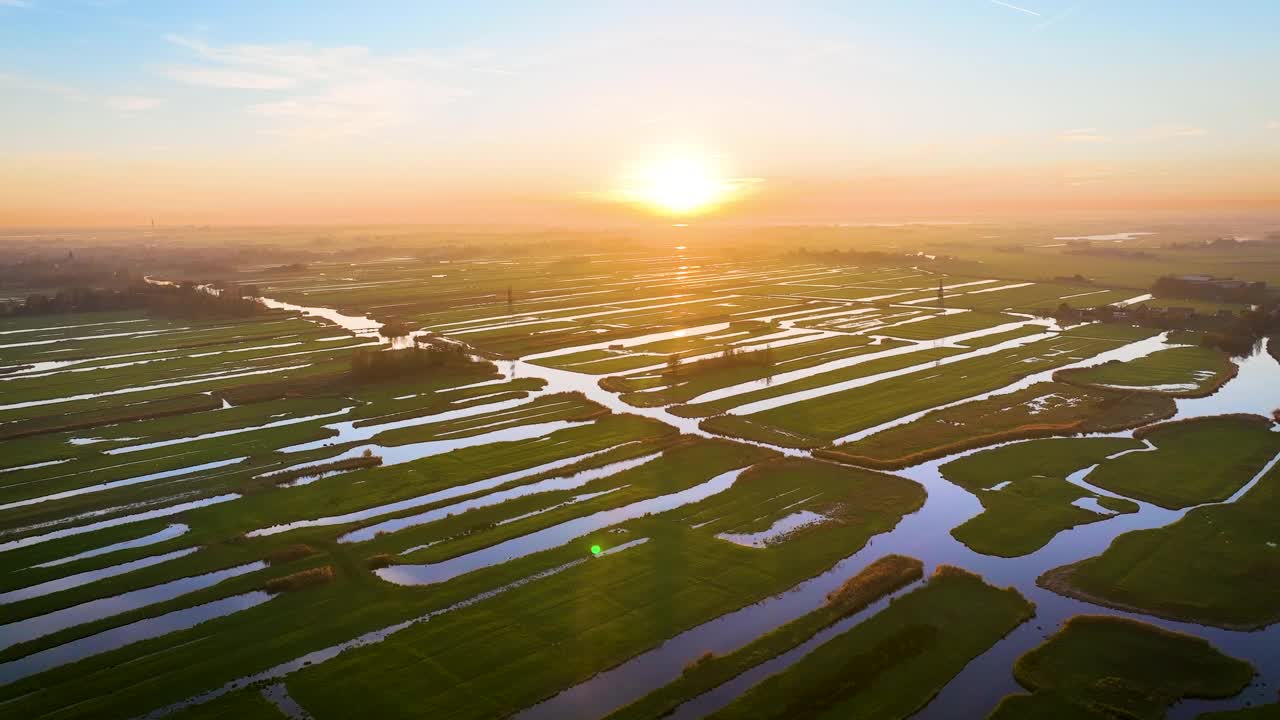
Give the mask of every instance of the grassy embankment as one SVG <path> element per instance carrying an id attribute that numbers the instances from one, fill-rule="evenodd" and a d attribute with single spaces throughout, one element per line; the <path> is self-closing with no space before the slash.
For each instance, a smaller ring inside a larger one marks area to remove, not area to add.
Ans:
<path id="1" fill-rule="evenodd" d="M 435 326 L 444 333 L 489 352 L 508 357 L 516 357 L 663 332 L 721 323 L 738 323 L 752 320 L 753 315 L 766 316 L 792 304 L 783 299 L 760 297 L 726 297 L 707 288 L 693 296 L 661 297 L 672 289 L 655 289 L 644 291 L 650 298 L 635 294 L 618 294 L 619 303 L 613 306 L 602 296 L 591 297 L 586 302 L 600 304 L 598 308 L 537 313 L 539 319 L 550 319 L 554 322 L 527 325 L 517 322 L 504 327 L 502 321 L 482 322 L 474 326 L 450 327 Z M 432 324 L 444 319 L 444 315 L 431 318 Z M 630 366 L 636 358 L 629 358 L 622 366 Z M 693 343 L 701 336 L 690 336 Z"/>
<path id="2" fill-rule="evenodd" d="M 470 707 L 478 717 L 493 714 L 491 703 L 467 704 L 450 690 L 443 696 L 423 694 L 421 682 L 403 683 L 385 661 L 424 641 L 432 647 L 455 647 L 438 658 L 451 674 L 475 672 L 456 692 L 479 686 L 511 712 L 660 642 L 670 634 L 789 587 L 831 565 L 920 505 L 924 495 L 916 485 L 896 478 L 839 468 L 840 476 L 827 480 L 848 492 L 848 501 L 874 508 L 852 521 L 766 549 L 741 548 L 690 528 L 672 513 L 631 521 L 622 537 L 603 530 L 565 546 L 463 576 L 439 586 L 401 589 L 370 576 L 362 547 L 336 545 L 333 528 L 310 529 L 243 544 L 265 553 L 272 546 L 307 542 L 319 551 L 313 556 L 274 570 L 283 575 L 330 563 L 335 581 L 303 592 L 282 594 L 267 604 L 201 626 L 82 661 L 0 689 L 4 697 L 28 694 L 16 707 L 23 712 L 75 705 L 75 717 L 134 713 L 174 700 L 312 650 L 453 603 L 536 572 L 581 558 L 590 543 L 610 547 L 631 538 L 651 537 L 650 543 L 531 584 L 526 588 L 431 620 L 377 646 L 348 653 L 308 672 L 327 671 L 316 687 L 322 695 L 341 685 L 331 679 L 380 667 L 390 714 L 427 711 L 431 707 Z M 785 464 L 776 470 L 766 465 L 739 478 L 742 487 L 777 488 L 816 475 Z M 221 524 L 244 527 L 239 512 L 209 507 L 191 521 L 212 530 Z M 179 646 L 200 637 L 203 653 L 180 666 L 166 661 L 163 648 Z M 219 596 L 262 586 L 261 575 L 225 583 L 217 589 Z M 306 699 L 294 692 L 307 708 L 332 707 L 340 713 L 345 699 Z M 538 651 L 559 643 L 558 657 L 575 658 L 571 663 L 546 663 Z M 724 443 L 724 456 L 740 463 L 755 451 Z M 537 638 L 506 629 L 514 621 L 519 626 L 544 628 Z M 711 499 L 734 507 L 737 487 Z M 672 570 L 655 576 L 655 564 Z M 420 679 L 426 668 L 408 669 Z M 168 607 L 146 609 L 152 616 Z"/>
<path id="3" fill-rule="evenodd" d="M 719 474 L 769 457 L 769 453 L 756 451 L 735 456 L 733 447 L 726 442 L 690 438 L 683 436 L 666 448 L 660 459 L 602 478 L 576 489 L 539 493 L 472 510 L 375 538 L 364 544 L 368 553 L 402 553 L 407 548 L 426 545 L 430 546 L 399 557 L 405 562 L 418 563 L 438 562 L 474 551 L 579 517 L 684 490 Z M 581 501 L 574 500 L 578 495 L 600 493 L 599 497 Z M 627 456 L 639 455 L 638 449 L 628 448 Z M 570 470 L 554 473 L 559 476 L 570 474 Z"/>
<path id="4" fill-rule="evenodd" d="M 128 452 L 112 455 L 107 453 L 148 443 L 190 438 L 209 433 L 227 433 L 263 425 L 336 412 L 355 405 L 349 398 L 320 397 L 309 399 L 296 398 L 243 405 L 231 408 L 196 411 L 181 415 L 114 423 L 112 427 L 87 428 L 82 431 L 48 432 L 23 438 L 21 442 L 11 443 L 2 462 L 7 466 L 18 466 L 56 459 L 91 460 L 99 456 L 113 457 L 118 461 L 149 457 L 149 451 Z M 41 495 L 63 488 L 51 488 L 51 483 L 41 483 L 38 487 L 25 490 L 30 496 Z M 197 443 L 180 443 L 170 446 L 169 454 L 189 449 Z M 321 422 L 334 422 L 346 419 L 342 416 L 334 416 Z M 75 440 L 94 439 L 92 443 L 78 444 Z M 109 478 L 87 478 L 99 482 Z M 61 468 L 57 474 L 64 474 L 68 468 Z"/>
<path id="5" fill-rule="evenodd" d="M 1166 394 L 1177 397 L 1204 397 L 1214 393 L 1238 373 L 1238 366 L 1232 362 L 1227 354 L 1217 349 L 1196 346 L 1173 348 L 1159 351 L 1145 357 L 1125 362 L 1113 361 L 1089 368 L 1065 370 L 1055 373 L 1055 380 L 1076 384 L 1113 387 Z"/>
<path id="6" fill-rule="evenodd" d="M 746 534 L 766 531 L 777 521 L 797 513 L 808 512 L 822 516 L 822 521 L 797 528 L 778 540 L 780 545 L 806 544 L 814 538 L 842 536 L 852 531 L 856 534 L 869 520 L 886 513 L 893 513 L 906 501 L 914 509 L 921 505 L 925 494 L 919 488 L 883 482 L 887 476 L 866 471 L 850 475 L 846 466 L 813 460 L 785 459 L 772 463 L 770 475 L 778 482 L 770 485 L 762 480 L 763 474 L 747 473 L 735 486 L 733 493 L 709 499 L 691 509 L 682 519 L 708 536 L 727 533 Z"/>
<path id="7" fill-rule="evenodd" d="M 1015 678 L 1033 694 L 1007 696 L 991 716 L 993 720 L 1012 720 L 1022 718 L 1133 718 L 1137 720 L 1159 720 L 1170 706 L 1183 698 L 1224 698 L 1237 694 L 1249 684 L 1254 670 L 1248 663 L 1226 656 L 1201 638 L 1171 632 L 1129 619 L 1104 616 L 1078 616 L 1069 620 L 1054 636 L 1016 661 L 1014 668 Z"/>
<path id="8" fill-rule="evenodd" d="M 1022 318 L 1000 313 L 972 311 L 961 313 L 932 317 L 928 319 L 873 331 L 891 337 L 913 340 L 931 340 L 958 334 L 972 332 L 1008 323 L 1020 322 Z"/>
<path id="9" fill-rule="evenodd" d="M 924 345 L 903 354 L 859 362 L 853 365 L 835 370 L 828 370 L 783 383 L 775 383 L 772 376 L 755 388 L 726 398 L 673 406 L 670 410 L 673 414 L 683 417 L 704 417 L 717 416 L 739 406 L 807 390 L 814 389 L 919 365 L 923 366 L 939 360 L 1021 337 L 1040 333 L 1043 329 L 1038 326 L 1026 326 L 968 341 L 961 346 L 943 346 L 935 347 Z"/>
<path id="10" fill-rule="evenodd" d="M 1240 629 L 1255 629 L 1280 621 L 1280 586 L 1273 579 L 1280 575 L 1280 537 L 1274 518 L 1280 510 L 1280 467 L 1271 471 L 1236 503 L 1193 509 L 1172 526 L 1121 534 L 1102 555 L 1052 570 L 1037 581 L 1048 589 L 1095 603 L 1180 620 Z"/>
<path id="11" fill-rule="evenodd" d="M 888 608 L 823 645 L 780 674 L 767 679 L 712 716 L 718 720 L 741 718 L 841 718 L 858 717 L 890 720 L 908 717 L 925 705 L 965 665 L 1034 614 L 1034 606 L 1013 589 L 995 589 L 976 576 L 959 569 L 940 567 L 925 586 L 895 600 Z"/>
<path id="12" fill-rule="evenodd" d="M 700 355 L 722 351 L 734 344 L 749 344 L 753 338 L 777 332 L 779 328 L 769 323 L 754 321 L 730 322 L 727 329 L 716 332 L 702 333 L 613 349 L 595 349 L 534 360 L 533 364 L 594 375 L 628 371 L 643 367 L 665 364 L 671 356 Z"/>
<path id="13" fill-rule="evenodd" d="M 1053 309 L 1065 301 L 1079 307 L 1088 307 L 1133 297 L 1140 292 L 1120 291 L 1089 286 L 1027 281 L 1010 279 L 982 285 L 962 287 L 947 291 L 945 303 L 948 307 L 990 311 L 1007 310 L 1023 312 L 1031 312 L 1042 309 Z M 907 301 L 918 299 L 932 300 L 936 295 L 936 288 L 902 300 Z M 1036 277 L 1036 273 L 1019 277 Z M 1080 293 L 1093 293 L 1099 290 L 1104 292 L 1086 295 Z"/>
<path id="14" fill-rule="evenodd" d="M 335 454 L 356 444 L 328 445 L 309 451 L 284 455 L 274 451 L 302 442 L 322 440 L 334 434 L 320 424 L 343 419 L 339 417 L 187 442 L 111 456 L 92 449 L 99 445 L 84 446 L 83 462 L 65 463 L 24 472 L 0 492 L 0 497 L 10 501 L 26 500 L 56 492 L 81 492 L 87 485 L 122 480 L 125 485 L 31 504 L 3 511 L 16 528 L 64 518 L 75 513 L 106 506 L 117 508 L 116 514 L 130 510 L 125 504 L 143 502 L 154 504 L 165 499 L 161 492 L 180 490 L 190 499 L 189 493 L 208 495 L 231 491 L 254 495 L 274 488 L 279 480 L 262 474 L 305 463 L 330 461 Z M 530 422 L 583 421 L 599 415 L 604 410 L 574 394 L 547 396 L 513 409 L 502 417 L 491 421 L 513 426 Z M 383 432 L 377 439 L 390 445 L 441 439 L 458 439 L 491 431 L 484 418 L 479 416 Z M 158 471 L 176 470 L 243 456 L 244 461 L 204 472 L 131 484 L 130 480 Z M 40 484 L 29 484 L 33 476 L 44 479 Z"/>
<path id="15" fill-rule="evenodd" d="M 998 389 L 1032 373 L 1051 369 L 1089 357 L 1151 335 L 1149 330 L 1116 326 L 1089 326 L 1024 346 L 937 367 L 925 367 L 904 375 L 879 381 L 865 386 L 788 404 L 747 415 L 721 415 L 703 421 L 703 428 L 728 435 L 793 447 L 818 447 L 850 434 L 910 414 Z"/>
<path id="16" fill-rule="evenodd" d="M 1107 516 L 1073 505 L 1080 498 L 1094 498 L 1104 507 L 1118 513 L 1136 512 L 1139 507 L 1133 502 L 1093 495 L 1063 479 L 1073 472 L 1103 461 L 1108 455 L 1142 446 L 1135 441 L 1121 438 L 1069 438 L 1025 442 L 986 451 L 954 460 L 941 468 L 944 477 L 974 494 L 983 505 L 985 511 L 953 529 L 950 534 L 976 552 L 1003 557 L 1016 557 L 1034 552 L 1048 543 L 1060 532 L 1079 525 L 1105 520 Z"/>
<path id="17" fill-rule="evenodd" d="M 344 555 L 364 556 L 364 551 L 333 543 L 333 537 L 360 524 L 354 523 L 245 540 L 245 532 L 298 519 L 321 517 L 374 507 L 586 452 L 617 449 L 579 463 L 586 468 L 662 449 L 675 437 L 667 427 L 644 419 L 622 416 L 556 432 L 550 444 L 539 439 L 479 446 L 402 465 L 353 471 L 302 487 L 252 493 L 235 502 L 189 511 L 180 519 L 192 526 L 190 533 L 163 543 L 45 569 L 29 567 L 114 541 L 137 537 L 160 529 L 175 519 L 167 518 L 36 545 L 0 554 L 5 567 L 26 570 L 7 575 L 0 588 L 5 590 L 44 582 L 112 563 L 123 562 L 194 545 L 203 545 L 202 551 L 180 559 L 55 594 L 7 605 L 0 609 L 0 622 L 15 621 L 108 594 L 123 592 L 182 577 L 268 557 L 278 547 L 313 540 Z M 365 521 L 371 522 L 466 500 L 484 493 L 478 492 Z M 549 505 L 562 501 L 564 493 L 537 494 L 518 507 Z M 568 467 L 527 477 L 503 487 L 510 487 L 574 471 Z M 452 528 L 478 522 L 476 515 L 460 514 L 447 522 Z M 641 498 L 662 492 L 660 487 L 642 484 L 630 491 Z M 610 496 L 598 499 L 596 506 L 611 506 L 626 499 Z M 671 484 L 689 481 L 684 474 L 671 473 Z M 687 477 L 697 478 L 701 467 L 694 464 Z M 82 634 L 98 626 L 90 625 L 73 631 Z M 525 527 L 550 518 L 528 520 Z M 136 493 L 155 492 L 140 486 Z M 514 522 L 503 530 L 522 527 Z M 47 642 L 66 638 L 54 635 Z M 253 482 L 248 478 L 230 484 Z"/>
<path id="18" fill-rule="evenodd" d="M 378 646 L 346 654 L 289 680 L 290 692 L 308 708 L 334 707 L 331 716 L 339 716 L 343 700 L 334 694 L 336 678 L 372 683 L 379 699 L 377 711 L 392 717 L 415 717 L 447 710 L 469 717 L 485 717 L 517 710 L 659 643 L 663 638 L 779 591 L 826 568 L 896 522 L 902 513 L 918 507 L 924 496 L 917 486 L 884 476 L 806 461 L 788 460 L 762 464 L 744 473 L 733 488 L 688 508 L 624 523 L 625 534 L 599 530 L 545 556 L 540 565 L 553 566 L 558 558 L 578 558 L 593 542 L 607 548 L 636 538 L 649 537 L 647 544 L 535 583 L 522 593 L 523 600 L 504 596 L 412 628 Z M 820 486 L 864 510 L 814 532 L 801 534 L 765 548 L 745 548 L 716 539 L 708 527 L 691 528 L 697 518 L 709 514 L 744 517 L 760 507 L 760 500 L 798 485 L 798 496 Z M 426 646 L 440 649 L 431 658 L 404 665 L 405 653 Z M 451 682 L 422 682 L 435 676 L 448 667 Z M 485 704 L 458 704 L 464 697 L 486 697 Z M 557 662 L 546 663 L 546 650 L 554 644 Z M 472 575 L 503 573 L 505 566 Z M 502 644 L 490 640 L 501 634 Z"/>
<path id="19" fill-rule="evenodd" d="M 619 392 L 623 401 L 638 407 L 655 407 L 687 402 L 705 393 L 746 382 L 764 381 L 779 373 L 797 371 L 824 363 L 903 346 L 902 342 L 886 341 L 872 346 L 868 337 L 843 335 L 838 337 L 817 340 L 770 350 L 770 363 L 726 363 L 719 358 L 682 364 L 674 370 L 664 370 L 659 378 L 638 378 L 622 376 L 612 376 L 600 380 L 601 387 L 612 392 Z"/>
<path id="20" fill-rule="evenodd" d="M 862 610 L 881 598 L 923 578 L 923 569 L 920 561 L 902 556 L 890 555 L 873 562 L 831 594 L 824 605 L 762 636 L 733 652 L 720 656 L 705 656 L 687 667 L 678 679 L 608 716 L 609 720 L 655 720 L 669 714 L 682 703 L 714 688 L 750 669 L 803 643 L 818 632 L 839 620 Z"/>
<path id="21" fill-rule="evenodd" d="M 1013 440 L 1101 432 L 1115 432 L 1172 417 L 1177 408 L 1172 400 L 1146 393 L 1129 393 L 1076 387 L 1058 383 L 1041 383 L 1019 391 L 931 412 L 914 421 L 893 427 L 854 442 L 815 452 L 820 457 L 878 469 L 897 469 L 965 450 Z"/>
<path id="22" fill-rule="evenodd" d="M 2 420 L 27 419 L 44 415 L 65 415 L 201 391 L 223 391 L 242 386 L 266 383 L 285 377 L 295 381 L 303 377 L 344 372 L 350 348 L 369 341 L 352 337 L 324 343 L 322 337 L 336 335 L 334 330 L 284 315 L 284 319 L 238 324 L 202 325 L 142 336 L 51 343 L 47 345 L 0 349 L 0 362 L 21 361 L 19 350 L 44 360 L 72 360 L 77 355 L 93 359 L 50 374 L 13 375 L 4 381 L 6 406 L 32 402 L 47 403 L 24 408 L 0 409 Z M 47 401 L 99 393 L 119 393 L 103 397 L 55 402 Z M 199 348 L 182 348 L 183 338 L 199 342 Z M 273 331 L 272 337 L 254 339 L 260 333 Z"/>
<path id="23" fill-rule="evenodd" d="M 12 421 L 0 427 L 0 441 L 12 440 L 49 433 L 76 431 L 141 420 L 184 415 L 202 411 L 219 409 L 221 405 L 220 399 L 205 394 L 191 394 L 117 407 L 110 407 L 74 415 L 54 414 L 23 420 Z"/>

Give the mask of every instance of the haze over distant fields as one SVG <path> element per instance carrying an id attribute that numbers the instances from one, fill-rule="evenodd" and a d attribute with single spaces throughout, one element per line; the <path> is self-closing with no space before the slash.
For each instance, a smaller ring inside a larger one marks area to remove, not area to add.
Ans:
<path id="1" fill-rule="evenodd" d="M 0 225 L 191 223 L 449 222 L 575 224 L 692 217 L 739 222 L 835 222 L 874 218 L 921 219 L 1086 211 L 1263 211 L 1280 207 L 1280 96 L 1274 75 L 1280 64 L 1280 4 L 1267 0 L 1196 2 L 1073 0 L 890 0 L 791 4 L 744 1 L 623 3 L 575 2 L 341 2 L 0 0 Z"/>

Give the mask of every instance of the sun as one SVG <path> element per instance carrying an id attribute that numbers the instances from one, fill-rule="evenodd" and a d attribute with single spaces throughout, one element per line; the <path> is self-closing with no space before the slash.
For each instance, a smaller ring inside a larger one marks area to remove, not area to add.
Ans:
<path id="1" fill-rule="evenodd" d="M 659 160 L 646 167 L 636 174 L 634 185 L 629 194 L 635 199 L 659 212 L 674 215 L 691 215 L 707 211 L 713 208 L 731 192 L 731 185 L 720 178 L 709 164 L 694 157 L 675 157 Z"/>

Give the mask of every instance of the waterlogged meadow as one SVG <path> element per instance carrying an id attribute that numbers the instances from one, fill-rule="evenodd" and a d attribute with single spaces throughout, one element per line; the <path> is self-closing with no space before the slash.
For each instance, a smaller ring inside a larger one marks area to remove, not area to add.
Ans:
<path id="1" fill-rule="evenodd" d="M 1048 311 L 1141 299 L 1143 287 L 955 273 L 920 264 L 736 257 L 677 246 L 669 250 L 570 255 L 402 257 L 249 269 L 219 279 L 265 298 L 257 314 L 182 320 L 137 310 L 0 319 L 0 717 L 346 718 L 977 717 L 1117 708 L 1144 717 L 1188 717 L 1272 702 L 1280 665 L 1279 533 L 1274 522 L 1280 438 L 1269 412 L 1280 406 L 1280 367 L 1269 345 L 1237 359 L 1198 345 L 1198 336 L 1114 322 L 1059 326 Z M 1123 677 L 1127 687 L 1099 692 L 1096 677 Z"/>

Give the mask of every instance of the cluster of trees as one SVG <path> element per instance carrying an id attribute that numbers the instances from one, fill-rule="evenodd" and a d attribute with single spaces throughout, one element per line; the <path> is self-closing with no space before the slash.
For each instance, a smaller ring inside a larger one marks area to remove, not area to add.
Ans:
<path id="1" fill-rule="evenodd" d="M 219 280 L 212 283 L 206 287 L 216 289 L 218 294 L 249 298 L 258 298 L 261 294 L 258 284 L 234 284 Z M 193 286 L 199 290 L 201 286 Z"/>
<path id="2" fill-rule="evenodd" d="M 53 295 L 33 294 L 20 302 L 11 302 L 0 305 L 0 316 L 34 316 L 78 312 L 87 312 L 137 309 L 144 306 L 144 297 L 119 290 L 85 288 L 74 288 L 57 292 Z"/>
<path id="3" fill-rule="evenodd" d="M 1182 242 L 1175 241 L 1164 243 L 1160 247 L 1167 249 L 1176 250 L 1213 249 L 1224 249 L 1228 250 L 1246 247 L 1254 243 L 1240 240 L 1234 237 L 1224 237 L 1213 238 L 1212 240 L 1198 240 Z M 1263 242 L 1273 242 L 1280 239 L 1280 233 L 1270 233 Z"/>
<path id="4" fill-rule="evenodd" d="M 1203 335 L 1201 339 L 1201 347 L 1216 348 L 1233 356 L 1242 357 L 1250 355 L 1256 349 L 1260 339 L 1249 335 L 1229 333 L 1220 333 L 1214 332 Z"/>
<path id="5" fill-rule="evenodd" d="M 410 324 L 404 321 L 398 320 L 389 320 L 383 324 L 379 330 L 379 334 L 388 338 L 395 338 L 407 336 L 413 331 L 414 327 Z"/>
<path id="6" fill-rule="evenodd" d="M 1073 255 L 1148 260 L 1158 259 L 1157 255 L 1144 250 L 1113 247 L 1093 247 L 1086 242 L 1082 245 L 1070 247 L 1064 251 L 1065 254 Z M 1082 241 L 1069 241 L 1068 246 L 1073 243 Z"/>
<path id="7" fill-rule="evenodd" d="M 33 253 L 21 257 L 17 251 L 5 262 L 0 262 L 0 287 L 34 288 L 55 287 L 105 287 L 126 284 L 136 279 L 126 270 L 112 263 L 104 262 L 100 259 L 77 257 L 73 251 L 58 255 L 38 255 Z"/>
<path id="8" fill-rule="evenodd" d="M 668 357 L 667 373 L 678 374 L 683 366 L 692 374 L 747 366 L 768 367 L 774 364 L 773 349 L 767 346 L 756 350 L 746 351 L 731 347 L 724 350 L 721 354 L 682 366 L 681 359 L 677 353 Z"/>
<path id="9" fill-rule="evenodd" d="M 1095 284 L 1093 280 L 1078 273 L 1070 276 L 1055 276 L 1053 281 L 1068 284 L 1091 285 Z"/>
<path id="10" fill-rule="evenodd" d="M 1202 345 L 1218 348 L 1235 356 L 1243 356 L 1252 354 L 1264 337 L 1280 334 L 1280 306 L 1243 311 L 1229 326 L 1219 331 L 1206 333 L 1202 340 Z"/>
<path id="11" fill-rule="evenodd" d="M 477 363 L 466 352 L 462 346 L 448 345 L 421 345 L 402 349 L 357 348 L 351 356 L 350 367 L 351 376 L 360 381 L 380 381 L 468 366 Z"/>
<path id="12" fill-rule="evenodd" d="M 1227 279 L 1199 280 L 1190 280 L 1179 277 L 1165 276 L 1156 280 L 1152 288 L 1152 294 L 1158 297 L 1192 299 L 1258 305 L 1264 304 L 1270 299 L 1266 282 L 1244 282 Z"/>
<path id="13" fill-rule="evenodd" d="M 187 319 L 247 317 L 266 312 L 266 307 L 253 297 L 244 297 L 237 293 L 227 292 L 213 293 L 189 284 L 177 286 L 163 286 L 159 287 L 148 285 L 142 293 L 146 299 L 146 309 L 154 314 Z"/>
<path id="14" fill-rule="evenodd" d="M 265 307 L 256 300 L 242 297 L 237 293 L 210 293 L 192 284 L 174 285 L 155 285 L 139 281 L 119 289 L 76 287 L 49 294 L 38 293 L 30 295 L 21 302 L 0 304 L 0 316 L 35 316 L 55 314 L 129 310 L 144 310 L 161 315 L 190 319 L 236 317 L 248 317 L 265 311 Z"/>
<path id="15" fill-rule="evenodd" d="M 1237 314 L 1194 313 L 1175 316 L 1157 309 L 1148 308 L 1145 304 L 1124 310 L 1125 318 L 1123 322 L 1164 329 L 1176 329 L 1203 332 L 1201 344 L 1207 347 L 1214 347 L 1236 356 L 1250 355 L 1256 348 L 1263 337 L 1280 335 L 1280 304 L 1272 303 L 1241 311 Z M 1082 309 L 1076 309 L 1064 302 L 1051 314 L 1062 324 L 1071 324 L 1082 321 L 1113 322 L 1120 310 L 1110 306 Z"/>
<path id="16" fill-rule="evenodd" d="M 719 355 L 702 361 L 707 369 L 724 369 L 736 367 L 753 366 L 767 367 L 774 364 L 773 349 L 768 346 L 754 350 L 747 351 L 729 346 Z"/>

